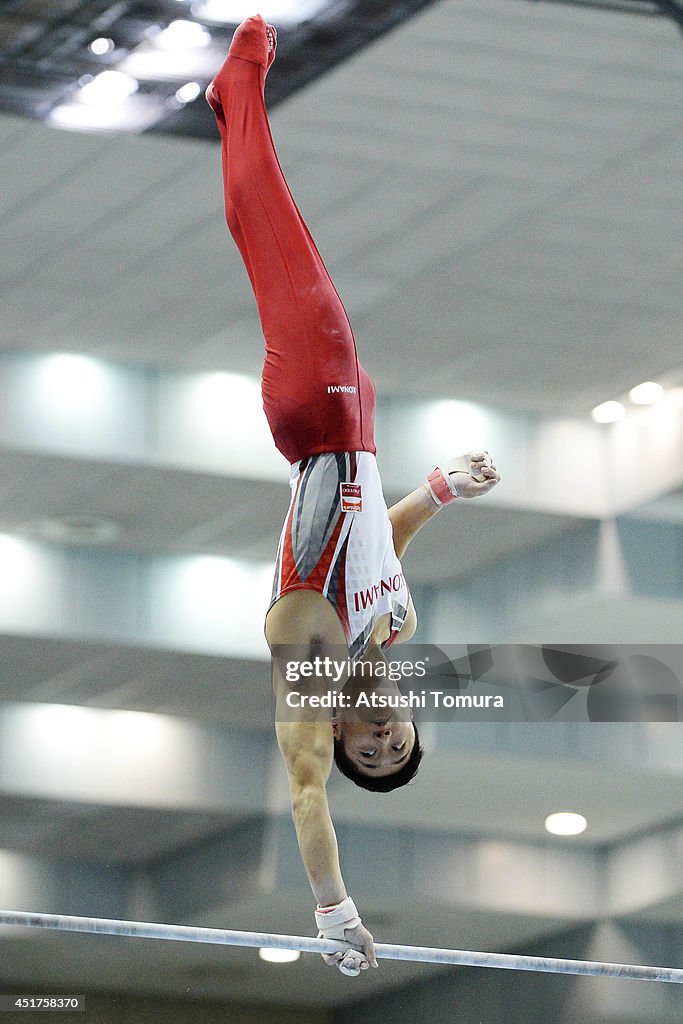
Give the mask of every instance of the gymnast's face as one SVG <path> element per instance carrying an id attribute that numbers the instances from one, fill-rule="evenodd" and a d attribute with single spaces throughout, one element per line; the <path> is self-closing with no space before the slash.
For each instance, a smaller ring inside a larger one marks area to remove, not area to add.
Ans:
<path id="1" fill-rule="evenodd" d="M 347 756 L 361 773 L 374 777 L 388 776 L 400 770 L 409 758 L 415 742 L 415 733 L 412 721 L 394 718 L 378 714 L 373 721 L 335 718 L 331 721 L 335 737 L 340 741 Z"/>

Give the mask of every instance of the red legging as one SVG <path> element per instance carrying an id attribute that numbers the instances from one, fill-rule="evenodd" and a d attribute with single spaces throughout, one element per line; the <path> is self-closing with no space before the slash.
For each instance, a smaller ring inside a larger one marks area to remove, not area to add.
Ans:
<path id="1" fill-rule="evenodd" d="M 266 345 L 262 385 L 264 408 L 276 446 L 291 463 L 321 452 L 374 451 L 374 385 L 359 363 L 349 320 L 314 242 L 292 198 L 276 155 L 267 116 L 263 93 L 266 74 L 276 50 L 269 51 L 267 25 L 259 15 L 248 19 L 236 30 L 227 59 L 206 94 L 218 120 L 222 143 L 226 221 L 242 256 L 255 294 Z"/>

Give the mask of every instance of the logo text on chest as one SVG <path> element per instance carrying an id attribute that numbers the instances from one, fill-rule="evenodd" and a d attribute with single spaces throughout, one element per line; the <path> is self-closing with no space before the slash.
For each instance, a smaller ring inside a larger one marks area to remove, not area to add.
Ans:
<path id="1" fill-rule="evenodd" d="M 395 593 L 400 591 L 405 584 L 403 573 L 397 573 L 387 579 L 381 579 L 379 583 L 371 587 L 354 593 L 354 605 L 356 611 L 361 611 L 373 606 L 378 599 L 386 594 Z"/>

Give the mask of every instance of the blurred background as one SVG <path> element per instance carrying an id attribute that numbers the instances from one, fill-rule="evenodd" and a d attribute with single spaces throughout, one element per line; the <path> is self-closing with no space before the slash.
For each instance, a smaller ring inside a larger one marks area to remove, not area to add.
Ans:
<path id="1" fill-rule="evenodd" d="M 273 726 L 268 661 L 262 630 L 279 530 L 287 507 L 289 468 L 272 446 L 260 405 L 261 334 L 248 281 L 223 219 L 218 136 L 201 94 L 224 57 L 235 22 L 254 10 L 238 3 L 4 0 L 0 13 L 0 901 L 5 908 L 312 934 L 313 900 L 299 859 Z M 274 137 L 292 189 L 350 313 L 363 363 L 378 384 L 378 456 L 388 502 L 411 490 L 443 458 L 482 444 L 494 451 L 504 482 L 481 503 L 456 503 L 418 537 L 403 561 L 420 619 L 418 641 L 437 644 L 679 644 L 683 639 L 683 216 L 683 15 L 678 3 L 504 0 L 267 4 L 259 10 L 279 28 L 279 54 L 268 83 Z M 424 722 L 426 756 L 415 784 L 390 796 L 362 793 L 334 772 L 329 789 L 347 886 L 378 941 L 677 965 L 683 961 L 683 747 L 680 722 L 574 722 L 557 712 L 546 722 Z M 675 986 L 388 963 L 353 982 L 309 955 L 287 965 L 263 962 L 256 951 L 13 931 L 0 934 L 0 992 L 85 992 L 90 1020 L 321 1024 L 458 1021 L 464 1024 L 669 1024 L 683 1020 Z M 562 810 L 582 814 L 588 826 L 573 837 L 549 834 L 545 818 Z"/>

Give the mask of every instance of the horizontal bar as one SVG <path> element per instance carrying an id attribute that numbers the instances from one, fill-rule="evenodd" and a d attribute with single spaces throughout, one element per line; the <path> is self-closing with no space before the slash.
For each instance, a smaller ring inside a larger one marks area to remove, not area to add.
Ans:
<path id="1" fill-rule="evenodd" d="M 261 948 L 282 948 L 314 953 L 336 952 L 346 947 L 343 943 L 307 937 L 174 925 L 11 911 L 0 911 L 0 925 L 129 937 Z M 552 973 L 597 976 L 676 983 L 683 983 L 683 969 L 598 962 L 411 946 L 377 943 L 375 949 L 378 958 L 466 966 Z"/>

